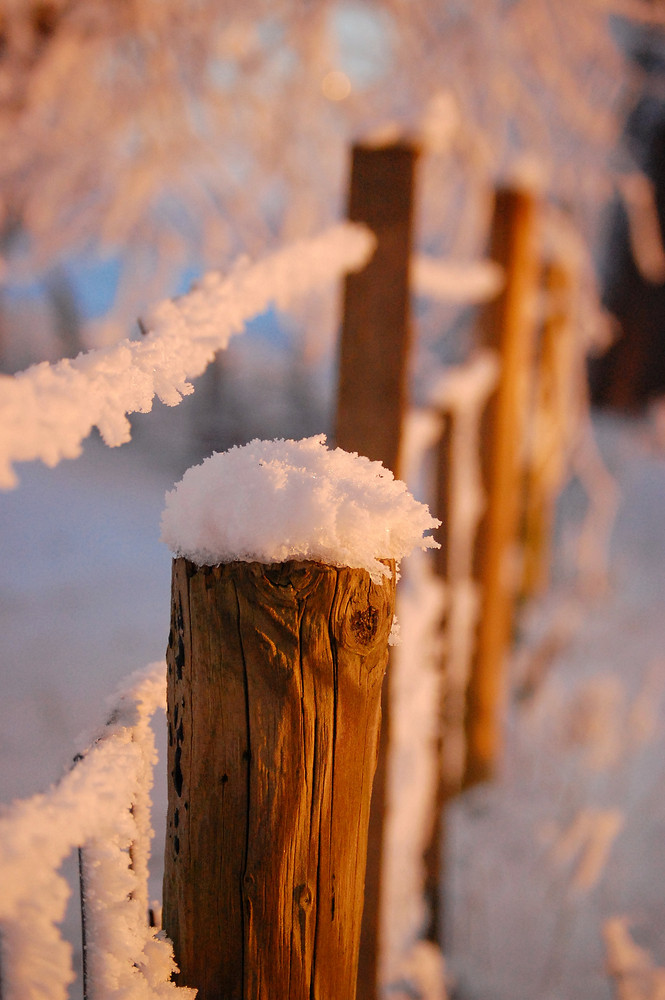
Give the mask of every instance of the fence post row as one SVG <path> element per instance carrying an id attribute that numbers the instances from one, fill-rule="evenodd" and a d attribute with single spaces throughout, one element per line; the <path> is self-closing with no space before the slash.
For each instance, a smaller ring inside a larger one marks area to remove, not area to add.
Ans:
<path id="1" fill-rule="evenodd" d="M 367 571 L 296 561 L 273 565 L 240 562 L 198 567 L 180 556 L 173 565 L 171 629 L 168 648 L 169 795 L 164 888 L 164 925 L 181 971 L 179 982 L 199 989 L 198 1000 L 306 1000 L 336 996 L 351 1000 L 355 996 L 370 795 L 378 745 L 381 689 L 394 606 L 395 574 L 374 585 Z"/>
<path id="2" fill-rule="evenodd" d="M 348 216 L 351 221 L 366 223 L 376 235 L 377 249 L 365 269 L 345 278 L 335 437 L 336 446 L 380 461 L 399 477 L 401 431 L 407 403 L 407 375 L 410 332 L 410 268 L 414 207 L 414 179 L 418 151 L 412 143 L 401 142 L 383 146 L 357 145 L 353 148 Z M 378 963 L 380 954 L 381 876 L 386 806 L 387 756 L 390 737 L 390 676 L 388 672 L 382 695 L 382 718 L 379 755 L 372 796 L 363 921 L 358 977 L 358 1000 L 374 1000 L 378 991 Z"/>
<path id="3" fill-rule="evenodd" d="M 167 658 L 169 682 L 169 799 L 163 923 L 174 944 L 183 984 L 198 987 L 201 1000 L 246 1000 L 279 996 L 305 1000 L 316 994 L 373 1000 L 380 994 L 381 880 L 390 717 L 389 682 L 381 686 L 395 587 L 372 597 L 357 572 L 295 561 L 270 568 L 253 562 L 199 567 L 179 557 L 173 567 L 172 622 Z M 484 413 L 481 457 L 487 504 L 475 545 L 474 572 L 480 595 L 480 618 L 466 708 L 467 755 L 463 786 L 491 777 L 497 751 L 502 664 L 508 646 L 518 579 L 516 555 L 523 479 L 524 434 L 534 336 L 538 267 L 534 244 L 537 205 L 527 193 L 498 191 L 489 253 L 505 272 L 504 290 L 481 314 L 480 343 L 501 355 L 498 385 Z M 353 151 L 349 218 L 369 225 L 377 239 L 377 252 L 363 271 L 346 277 L 335 445 L 382 462 L 398 476 L 409 341 L 409 288 L 416 148 L 400 143 L 384 147 L 356 146 Z M 442 918 L 436 899 L 442 876 L 443 806 L 452 789 L 440 785 L 435 802 L 436 825 L 426 865 L 426 892 L 433 906 L 428 938 L 441 942 Z M 343 624 L 344 608 L 361 593 L 365 608 L 382 606 L 378 632 L 368 639 Z M 454 414 L 445 416 L 438 471 L 438 516 L 446 509 Z M 357 656 L 369 657 L 371 684 L 358 686 Z M 449 555 L 445 532 L 436 570 L 447 577 Z M 378 750 L 371 810 L 366 805 Z"/>
<path id="4" fill-rule="evenodd" d="M 474 572 L 480 591 L 480 619 L 467 696 L 466 720 L 467 756 L 463 787 L 491 777 L 497 753 L 502 667 L 510 637 L 517 586 L 517 559 L 526 411 L 529 395 L 539 269 L 535 244 L 537 215 L 535 198 L 524 192 L 501 189 L 497 193 L 488 254 L 500 265 L 506 278 L 500 295 L 484 307 L 479 322 L 479 345 L 497 351 L 501 359 L 498 386 L 489 401 L 483 423 L 481 463 L 488 505 L 475 542 Z M 381 460 L 399 476 L 399 445 L 407 392 L 409 332 L 409 260 L 411 255 L 416 149 L 400 144 L 381 148 L 355 147 L 353 153 L 349 218 L 367 223 L 377 235 L 378 250 L 365 270 L 346 279 L 340 362 L 336 444 Z M 387 758 L 390 735 L 390 672 L 384 685 L 380 757 L 373 793 L 358 988 L 359 1000 L 375 1000 L 379 987 L 381 880 Z M 442 808 L 451 791 L 442 777 L 434 799 L 435 826 L 425 860 L 425 892 L 431 907 L 427 938 L 441 942 L 443 917 L 438 901 L 444 834 Z M 446 414 L 438 458 L 436 513 L 445 524 L 439 536 L 443 548 L 435 556 L 437 573 L 448 576 L 448 549 L 445 533 L 454 414 Z M 446 734 L 440 734 L 441 753 Z"/>

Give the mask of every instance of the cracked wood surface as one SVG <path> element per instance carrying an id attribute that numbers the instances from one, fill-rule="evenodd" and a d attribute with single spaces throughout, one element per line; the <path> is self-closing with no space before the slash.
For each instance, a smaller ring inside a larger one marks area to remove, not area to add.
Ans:
<path id="1" fill-rule="evenodd" d="M 380 696 L 394 607 L 394 576 L 377 586 L 365 571 L 297 561 L 271 566 L 254 563 L 232 563 L 216 567 L 198 567 L 179 557 L 173 562 L 172 617 L 168 648 L 169 797 L 164 879 L 164 927 L 174 943 L 182 983 L 199 988 L 199 1000 L 304 1000 L 355 997 L 370 802 L 380 727 Z"/>

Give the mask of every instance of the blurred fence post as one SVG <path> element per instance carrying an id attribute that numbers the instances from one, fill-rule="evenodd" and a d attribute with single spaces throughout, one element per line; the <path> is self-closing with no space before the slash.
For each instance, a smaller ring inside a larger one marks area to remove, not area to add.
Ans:
<path id="1" fill-rule="evenodd" d="M 536 380 L 533 421 L 531 430 L 527 472 L 524 526 L 524 563 L 522 584 L 523 596 L 530 597 L 542 593 L 548 585 L 551 559 L 551 549 L 556 499 L 564 479 L 567 447 L 570 441 L 570 428 L 575 408 L 573 384 L 575 376 L 575 351 L 574 332 L 571 319 L 573 283 L 570 267 L 559 261 L 552 261 L 544 270 L 544 283 L 547 310 L 540 340 L 535 376 Z"/>
<path id="2" fill-rule="evenodd" d="M 519 583 L 519 526 L 524 463 L 525 427 L 530 386 L 539 274 L 536 235 L 538 207 L 534 196 L 521 191 L 501 189 L 497 193 L 491 234 L 490 257 L 504 268 L 505 282 L 500 295 L 482 309 L 480 327 L 481 345 L 499 351 L 500 370 L 497 388 L 487 407 L 481 458 L 488 506 L 480 525 L 476 550 L 476 573 L 481 589 L 481 606 L 476 652 L 467 695 L 467 758 L 464 785 L 468 786 L 492 778 L 500 743 L 499 729 L 504 680 L 504 662 L 511 636 L 515 596 Z"/>
<path id="3" fill-rule="evenodd" d="M 438 707 L 437 735 L 435 751 L 436 773 L 432 807 L 432 829 L 424 853 L 424 894 L 428 909 L 428 922 L 423 935 L 425 939 L 442 946 L 444 915 L 441 900 L 442 885 L 445 875 L 443 864 L 443 855 L 445 840 L 445 807 L 450 791 L 444 775 L 444 760 L 446 733 L 447 693 L 445 684 L 446 656 L 445 651 L 441 665 L 442 683 L 441 701 Z M 433 533 L 441 547 L 433 552 L 434 569 L 438 577 L 444 581 L 448 580 L 450 549 L 449 527 L 452 502 L 451 492 L 454 428 L 455 416 L 452 410 L 441 411 L 441 432 L 435 453 L 434 514 L 442 523 Z M 445 634 L 450 608 L 448 604 L 441 626 Z"/>
<path id="4" fill-rule="evenodd" d="M 378 747 L 381 690 L 394 607 L 395 574 L 375 585 L 366 571 L 295 561 L 274 565 L 237 562 L 201 568 L 179 557 L 173 563 L 171 628 L 168 647 L 169 796 L 164 887 L 164 928 L 174 944 L 180 983 L 198 988 L 198 1000 L 304 1000 L 355 996 L 370 799 Z"/>
<path id="5" fill-rule="evenodd" d="M 343 319 L 340 352 L 335 439 L 336 445 L 379 461 L 396 474 L 399 462 L 399 445 L 407 395 L 407 370 L 410 328 L 410 290 L 409 286 L 416 149 L 406 142 L 380 147 L 357 145 L 353 150 L 348 216 L 351 221 L 365 223 L 374 233 L 378 242 L 375 253 L 363 270 L 349 275 L 345 279 Z"/>
<path id="6" fill-rule="evenodd" d="M 348 218 L 371 227 L 377 239 L 377 250 L 364 270 L 346 277 L 340 355 L 335 438 L 335 445 L 380 461 L 397 476 L 399 472 L 401 432 L 407 397 L 407 374 L 410 331 L 410 284 L 416 147 L 404 141 L 384 146 L 358 145 L 353 148 Z M 384 835 L 388 745 L 390 740 L 390 673 L 382 697 L 381 743 L 372 801 L 365 892 L 365 903 L 358 978 L 359 1000 L 373 1000 L 377 997 L 380 953 L 381 878 Z"/>
<path id="7" fill-rule="evenodd" d="M 435 572 L 444 585 L 444 601 L 442 610 L 440 661 L 440 699 L 437 709 L 437 740 L 432 824 L 429 840 L 424 851 L 425 893 L 429 914 L 425 937 L 440 946 L 444 945 L 444 852 L 447 803 L 461 791 L 465 767 L 466 747 L 465 729 L 466 697 L 477 629 L 479 587 L 474 575 L 474 551 L 479 521 L 485 508 L 480 463 L 480 437 L 482 420 L 489 396 L 496 386 L 499 367 L 496 351 L 480 351 L 471 356 L 464 365 L 449 368 L 430 392 L 430 403 L 436 414 L 440 430 L 434 453 L 434 514 L 442 523 L 434 534 L 441 547 L 434 552 L 433 564 Z"/>

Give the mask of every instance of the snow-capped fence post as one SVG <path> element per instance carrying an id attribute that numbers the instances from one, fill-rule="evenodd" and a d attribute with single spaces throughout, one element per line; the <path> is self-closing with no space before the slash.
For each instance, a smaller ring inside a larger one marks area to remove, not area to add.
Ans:
<path id="1" fill-rule="evenodd" d="M 364 270 L 346 276 L 340 350 L 335 439 L 336 445 L 380 461 L 398 476 L 400 440 L 406 404 L 406 382 L 410 329 L 410 269 L 414 207 L 414 181 L 418 150 L 414 144 L 400 141 L 383 145 L 357 145 L 353 148 L 348 213 L 349 220 L 369 225 L 377 239 L 376 251 Z M 390 674 L 383 691 L 383 717 L 379 755 L 372 802 L 358 986 L 360 1000 L 372 1000 L 377 994 L 380 951 L 381 875 L 384 833 L 388 746 L 390 738 Z"/>
<path id="2" fill-rule="evenodd" d="M 476 570 L 481 589 L 481 606 L 476 653 L 467 694 L 467 756 L 464 783 L 468 786 L 492 777 L 499 746 L 500 706 L 503 693 L 503 666 L 513 621 L 514 599 L 518 585 L 518 541 L 521 493 L 523 482 L 525 425 L 530 388 L 531 362 L 535 333 L 539 269 L 536 239 L 538 208 L 535 197 L 523 191 L 504 189 L 497 191 L 491 236 L 490 257 L 504 268 L 505 281 L 501 294 L 482 309 L 479 336 L 483 346 L 500 352 L 499 382 L 487 408 L 481 459 L 487 497 L 486 511 L 480 525 L 476 555 Z"/>
<path id="3" fill-rule="evenodd" d="M 199 567 L 180 557 L 173 567 L 173 619 L 167 660 L 169 677 L 170 786 L 164 908 L 165 929 L 173 941 L 183 983 L 197 987 L 202 1000 L 354 996 L 363 900 L 364 862 L 371 789 L 379 736 L 381 687 L 393 614 L 394 578 L 375 586 L 366 571 L 294 560 L 273 566 L 253 562 Z"/>
<path id="4" fill-rule="evenodd" d="M 167 499 L 162 535 L 174 552 L 171 627 L 168 646 L 169 799 L 166 841 L 163 924 L 173 944 L 182 984 L 199 988 L 198 1000 L 310 1000 L 311 996 L 355 998 L 370 801 L 379 740 L 381 692 L 394 609 L 395 562 L 415 544 L 433 545 L 421 532 L 437 523 L 379 463 L 324 447 L 322 437 L 299 442 L 257 442 L 209 459 L 189 472 Z"/>

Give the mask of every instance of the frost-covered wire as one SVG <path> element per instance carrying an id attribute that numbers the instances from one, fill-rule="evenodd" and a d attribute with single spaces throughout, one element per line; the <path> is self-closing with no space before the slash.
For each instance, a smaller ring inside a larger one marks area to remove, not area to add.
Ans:
<path id="1" fill-rule="evenodd" d="M 0 488 L 11 488 L 17 481 L 11 464 L 41 458 L 49 467 L 80 454 L 82 442 L 96 425 L 108 446 L 125 444 L 132 435 L 127 413 L 150 411 L 155 395 L 166 405 L 175 406 L 194 389 L 189 380 L 200 375 L 233 335 L 241 332 L 246 322 L 273 304 L 284 309 L 294 300 L 362 266 L 374 250 L 375 240 L 369 230 L 356 224 L 342 222 L 310 240 L 297 241 L 256 263 L 240 260 L 227 277 L 213 272 L 181 299 L 164 301 L 143 320 L 148 333 L 141 341 L 126 341 L 52 364 L 40 363 L 14 376 L 0 376 Z"/>
<path id="2" fill-rule="evenodd" d="M 177 994 L 191 1000 L 193 992 L 170 982 L 175 967 L 170 944 L 148 925 L 147 900 L 147 864 L 152 833 L 148 808 L 156 752 L 149 719 L 165 702 L 165 666 L 162 661 L 132 675 L 116 697 L 115 706 L 108 723 L 86 751 L 79 755 L 73 769 L 47 792 L 12 804 L 0 816 L 0 938 L 2 945 L 2 1000 L 66 1000 L 68 987 L 73 982 L 72 949 L 60 932 L 70 890 L 59 869 L 64 859 L 81 845 L 86 855 L 87 951 L 88 975 L 96 1000 L 155 1000 Z"/>

